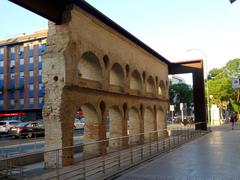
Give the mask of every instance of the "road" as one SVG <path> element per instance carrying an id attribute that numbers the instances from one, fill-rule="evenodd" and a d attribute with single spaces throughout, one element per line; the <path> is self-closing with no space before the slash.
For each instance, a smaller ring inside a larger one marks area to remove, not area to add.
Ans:
<path id="1" fill-rule="evenodd" d="M 44 145 L 44 137 L 32 138 L 17 139 L 13 139 L 12 137 L 4 135 L 2 135 L 0 139 L 0 159 L 6 157 L 7 157 L 21 153 L 28 153 L 32 152 L 43 151 Z M 82 142 L 83 135 L 83 131 L 81 130 L 75 130 L 74 133 L 74 145 L 81 144 Z"/>

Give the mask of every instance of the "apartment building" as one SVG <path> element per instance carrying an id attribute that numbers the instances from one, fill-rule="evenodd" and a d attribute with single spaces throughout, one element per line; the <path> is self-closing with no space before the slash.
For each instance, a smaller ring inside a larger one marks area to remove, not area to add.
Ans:
<path id="1" fill-rule="evenodd" d="M 43 105 L 44 87 L 42 83 L 42 56 L 44 52 L 46 45 L 47 30 L 43 30 L 29 35 L 24 35 L 0 41 L 0 119 L 22 119 L 31 120 L 40 119 Z"/>

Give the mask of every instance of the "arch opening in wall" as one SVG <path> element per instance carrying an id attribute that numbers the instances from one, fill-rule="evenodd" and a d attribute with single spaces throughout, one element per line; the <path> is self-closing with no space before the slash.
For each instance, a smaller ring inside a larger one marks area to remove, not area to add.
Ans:
<path id="1" fill-rule="evenodd" d="M 127 78 L 129 74 L 129 71 L 130 69 L 128 64 L 127 63 L 125 67 Z"/>
<path id="2" fill-rule="evenodd" d="M 119 86 L 124 87 L 124 72 L 120 64 L 116 63 L 112 66 L 110 73 L 110 83 L 111 85 L 115 85 Z"/>
<path id="3" fill-rule="evenodd" d="M 107 69 L 109 64 L 109 59 L 107 55 L 104 55 L 103 60 L 105 67 L 105 69 Z"/>
<path id="4" fill-rule="evenodd" d="M 157 123 L 158 137 L 161 138 L 165 138 L 167 135 L 167 131 L 166 129 L 167 127 L 165 119 L 166 119 L 165 116 L 165 114 L 162 109 L 157 109 L 157 114 L 156 119 L 157 117 Z"/>
<path id="5" fill-rule="evenodd" d="M 111 106 L 113 107 L 109 108 L 108 115 L 109 113 L 109 137 L 110 139 L 113 138 L 121 137 L 123 133 L 123 117 L 119 107 L 117 106 Z M 110 148 L 115 148 L 121 146 L 121 141 L 117 139 L 113 140 L 110 140 L 109 145 Z"/>
<path id="6" fill-rule="evenodd" d="M 142 89 L 142 82 L 140 73 L 136 70 L 134 70 L 131 75 L 130 84 L 130 89 L 135 90 L 141 91 Z"/>
<path id="7" fill-rule="evenodd" d="M 169 91 L 169 84 L 167 79 L 166 81 L 165 90 L 165 94 L 168 99 L 169 95 L 169 93 L 168 95 Z"/>
<path id="8" fill-rule="evenodd" d="M 155 77 L 156 83 L 157 85 L 158 83 L 158 77 L 157 76 Z"/>
<path id="9" fill-rule="evenodd" d="M 83 134 L 84 143 L 93 142 L 99 140 L 99 116 L 95 108 L 92 104 L 88 103 L 83 105 L 82 105 L 77 112 L 78 114 L 82 119 L 82 121 L 84 124 L 82 128 L 84 135 Z M 88 153 L 89 154 L 97 154 L 101 153 L 99 151 L 100 149 L 98 144 L 92 144 L 92 145 L 84 147 L 84 152 Z M 76 117 L 75 118 L 76 120 Z"/>
<path id="10" fill-rule="evenodd" d="M 145 83 L 146 78 L 146 74 L 145 70 L 142 74 L 143 82 Z"/>
<path id="11" fill-rule="evenodd" d="M 136 144 L 140 143 L 140 132 L 141 134 L 140 115 L 138 109 L 136 107 L 132 107 L 129 111 L 128 129 L 129 140 L 129 144 Z"/>
<path id="12" fill-rule="evenodd" d="M 168 80 L 166 80 L 166 87 L 168 87 Z"/>
<path id="13" fill-rule="evenodd" d="M 154 95 L 155 89 L 154 80 L 152 76 L 149 76 L 148 80 L 147 78 L 146 91 L 149 93 L 153 93 Z"/>
<path id="14" fill-rule="evenodd" d="M 102 82 L 102 69 L 99 60 L 95 54 L 89 51 L 83 54 L 78 64 L 78 68 L 79 74 L 82 79 L 92 80 L 95 81 Z"/>
<path id="15" fill-rule="evenodd" d="M 154 116 L 153 111 L 151 107 L 147 107 L 144 112 L 144 136 L 145 142 L 149 142 L 151 140 L 149 139 L 153 137 L 152 131 L 154 131 Z"/>
<path id="16" fill-rule="evenodd" d="M 158 88 L 158 94 L 162 96 L 165 96 L 166 95 L 166 91 L 165 86 L 163 81 L 160 81 Z"/>

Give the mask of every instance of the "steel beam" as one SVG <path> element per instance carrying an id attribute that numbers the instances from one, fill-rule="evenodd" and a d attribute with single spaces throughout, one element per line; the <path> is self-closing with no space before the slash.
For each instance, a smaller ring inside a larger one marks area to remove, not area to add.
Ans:
<path id="1" fill-rule="evenodd" d="M 197 131 L 199 129 L 203 130 L 207 130 L 207 125 L 206 106 L 205 100 L 204 81 L 203 62 L 203 60 L 196 60 L 192 61 L 188 61 L 173 63 L 170 64 L 169 69 L 169 74 L 177 74 L 188 73 L 192 73 L 193 77 L 193 92 L 194 106 L 195 122 L 197 123 L 195 127 Z"/>

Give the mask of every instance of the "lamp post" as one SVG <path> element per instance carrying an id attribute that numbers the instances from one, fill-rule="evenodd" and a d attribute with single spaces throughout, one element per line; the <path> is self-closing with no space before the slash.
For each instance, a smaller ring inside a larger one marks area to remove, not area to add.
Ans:
<path id="1" fill-rule="evenodd" d="M 196 48 L 193 48 L 186 51 L 190 52 L 193 51 L 197 51 L 201 53 L 204 57 L 204 63 L 205 67 L 204 65 L 205 78 L 207 79 L 207 58 L 205 53 L 200 49 Z M 206 89 L 207 105 L 207 116 L 209 123 L 211 123 L 211 119 L 209 109 L 210 111 L 209 104 L 209 93 L 208 82 L 206 82 Z"/>

